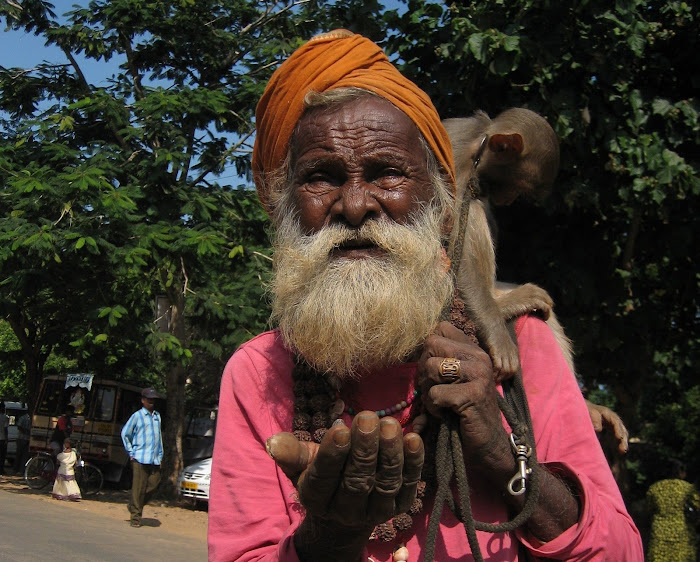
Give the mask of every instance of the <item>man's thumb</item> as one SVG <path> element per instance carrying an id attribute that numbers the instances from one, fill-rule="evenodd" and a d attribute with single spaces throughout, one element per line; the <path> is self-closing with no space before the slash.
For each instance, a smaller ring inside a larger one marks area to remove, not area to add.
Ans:
<path id="1" fill-rule="evenodd" d="M 283 432 L 272 436 L 266 442 L 266 450 L 269 455 L 295 484 L 300 475 L 308 466 L 312 459 L 308 445 L 313 445 L 310 443 L 301 442 L 291 433 L 287 432 Z"/>

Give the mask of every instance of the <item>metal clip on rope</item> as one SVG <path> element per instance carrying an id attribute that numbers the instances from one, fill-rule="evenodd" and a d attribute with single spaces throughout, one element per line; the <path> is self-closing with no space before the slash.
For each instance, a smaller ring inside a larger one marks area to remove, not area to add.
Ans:
<path id="1" fill-rule="evenodd" d="M 532 448 L 518 443 L 519 439 L 512 433 L 510 435 L 510 441 L 518 466 L 518 471 L 510 480 L 507 487 L 509 493 L 514 496 L 522 495 L 526 490 L 526 484 L 530 474 L 532 473 L 532 468 L 528 468 L 527 464 L 532 452 Z M 515 488 L 519 482 L 519 488 Z"/>

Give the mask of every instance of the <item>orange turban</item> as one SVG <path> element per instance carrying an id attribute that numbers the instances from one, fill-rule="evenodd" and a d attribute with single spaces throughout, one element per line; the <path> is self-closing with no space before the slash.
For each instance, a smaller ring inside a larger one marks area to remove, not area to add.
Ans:
<path id="1" fill-rule="evenodd" d="M 254 178 L 259 197 L 264 207 L 268 208 L 269 187 L 265 180 L 266 174 L 279 168 L 286 157 L 291 135 L 304 110 L 304 97 L 310 91 L 322 92 L 343 87 L 355 87 L 370 91 L 389 101 L 408 116 L 417 126 L 454 184 L 455 173 L 450 140 L 437 112 L 427 94 L 400 73 L 376 44 L 364 37 L 345 30 L 337 30 L 313 38 L 293 53 L 273 74 L 256 108 L 256 135 L 252 160 Z"/>

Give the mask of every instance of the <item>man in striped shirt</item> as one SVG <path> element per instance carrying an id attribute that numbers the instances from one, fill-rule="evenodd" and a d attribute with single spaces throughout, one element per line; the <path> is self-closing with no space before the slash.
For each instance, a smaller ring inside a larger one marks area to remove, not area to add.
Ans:
<path id="1" fill-rule="evenodd" d="M 131 527 L 141 527 L 141 519 L 144 505 L 148 502 L 157 488 L 161 478 L 160 467 L 163 455 L 163 446 L 161 430 L 161 416 L 155 409 L 155 400 L 158 395 L 154 388 L 148 388 L 142 391 L 141 403 L 143 407 L 132 415 L 122 429 L 121 435 L 124 446 L 130 457 L 133 477 L 131 495 L 128 506 L 131 515 L 130 520 Z"/>

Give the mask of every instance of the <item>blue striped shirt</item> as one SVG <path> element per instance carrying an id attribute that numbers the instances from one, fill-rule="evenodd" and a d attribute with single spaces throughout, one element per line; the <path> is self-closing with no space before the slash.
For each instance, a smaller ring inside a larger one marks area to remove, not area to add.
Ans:
<path id="1" fill-rule="evenodd" d="M 142 408 L 131 416 L 122 429 L 121 435 L 124 446 L 129 456 L 141 464 L 160 465 L 163 457 L 163 446 L 161 430 L 161 416 L 155 409 L 151 415 L 146 408 Z"/>

